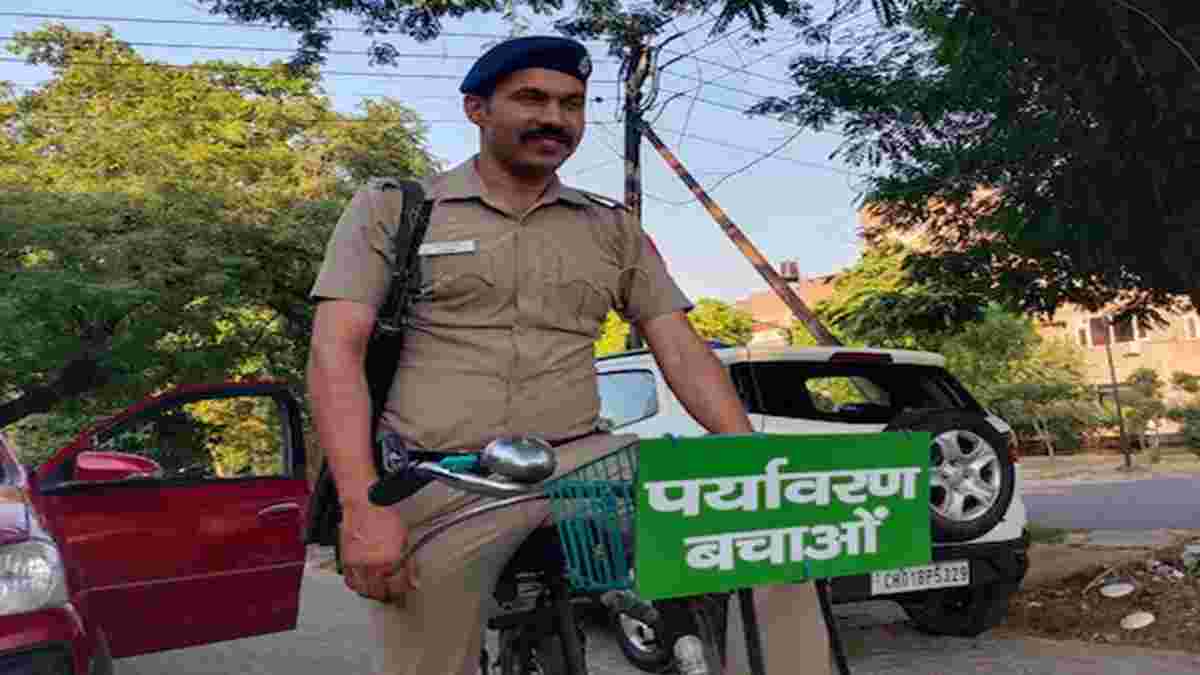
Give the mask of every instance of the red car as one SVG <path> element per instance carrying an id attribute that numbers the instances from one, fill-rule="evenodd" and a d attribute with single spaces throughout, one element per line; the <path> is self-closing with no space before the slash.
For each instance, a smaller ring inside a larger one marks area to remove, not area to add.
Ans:
<path id="1" fill-rule="evenodd" d="M 284 386 L 272 382 L 179 388 L 145 401 L 90 428 L 32 472 L 18 464 L 16 449 L 0 435 L 0 673 L 83 675 L 112 673 L 112 659 L 293 629 L 297 621 L 305 555 L 303 529 L 309 499 L 300 406 Z"/>

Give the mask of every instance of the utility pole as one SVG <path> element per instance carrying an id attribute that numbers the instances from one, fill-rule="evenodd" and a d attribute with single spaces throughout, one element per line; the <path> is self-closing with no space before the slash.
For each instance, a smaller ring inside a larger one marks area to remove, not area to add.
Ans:
<path id="1" fill-rule="evenodd" d="M 715 202 L 648 125 L 643 125 L 642 132 L 667 163 L 687 186 L 737 247 L 789 308 L 797 319 L 801 321 L 819 344 L 827 346 L 838 346 L 842 343 L 822 324 L 797 294 L 793 291 L 754 245 Z"/>
<path id="2" fill-rule="evenodd" d="M 626 64 L 624 115 L 625 203 L 630 215 L 640 227 L 642 223 L 642 189 L 640 157 L 642 122 L 642 88 L 652 66 L 651 51 L 643 42 L 640 34 L 630 46 L 630 54 Z M 631 325 L 626 344 L 626 349 L 638 349 L 644 345 L 636 325 Z"/>

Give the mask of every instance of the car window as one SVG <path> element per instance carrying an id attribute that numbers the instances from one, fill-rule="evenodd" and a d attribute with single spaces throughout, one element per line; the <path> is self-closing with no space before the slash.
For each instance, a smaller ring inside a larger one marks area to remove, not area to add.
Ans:
<path id="1" fill-rule="evenodd" d="M 886 392 L 877 387 L 863 386 L 870 382 L 864 378 L 855 378 L 844 376 L 832 376 L 828 377 L 816 377 L 803 380 L 815 408 L 821 412 L 834 413 L 844 406 L 867 404 L 890 407 L 890 398 Z"/>
<path id="2" fill-rule="evenodd" d="M 650 417 L 658 413 L 658 405 L 656 381 L 653 372 L 643 370 L 602 373 L 598 375 L 598 389 L 601 402 L 600 416 L 610 422 L 615 429 Z"/>
<path id="3" fill-rule="evenodd" d="M 781 417 L 855 423 L 885 423 L 904 410 L 926 408 L 954 408 L 979 412 L 983 410 L 947 371 L 938 367 L 894 364 L 885 365 L 835 364 L 808 362 L 761 362 L 734 364 L 729 371 L 749 413 Z"/>
<path id="4" fill-rule="evenodd" d="M 279 403 L 268 395 L 245 395 L 186 402 L 145 413 L 101 435 L 97 449 L 129 453 L 152 460 L 161 466 L 163 479 L 227 479 L 286 475 L 285 441 L 287 434 Z"/>

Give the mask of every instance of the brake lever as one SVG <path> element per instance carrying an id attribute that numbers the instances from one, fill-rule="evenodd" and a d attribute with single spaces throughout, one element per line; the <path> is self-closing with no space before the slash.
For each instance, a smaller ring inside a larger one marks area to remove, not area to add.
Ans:
<path id="1" fill-rule="evenodd" d="M 389 506 L 404 500 L 420 490 L 433 480 L 436 474 L 428 469 L 427 464 L 421 463 L 407 465 L 401 470 L 390 474 L 373 484 L 368 491 L 369 502 L 377 506 Z"/>

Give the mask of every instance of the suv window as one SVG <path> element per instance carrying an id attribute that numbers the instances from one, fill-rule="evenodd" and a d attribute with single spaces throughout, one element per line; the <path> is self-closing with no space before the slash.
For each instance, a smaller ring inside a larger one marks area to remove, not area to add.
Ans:
<path id="1" fill-rule="evenodd" d="M 602 373 L 598 374 L 598 390 L 601 403 L 600 416 L 612 422 L 614 428 L 619 428 L 650 417 L 658 413 L 656 381 L 652 372 L 643 370 Z"/>
<path id="2" fill-rule="evenodd" d="M 781 417 L 853 423 L 885 423 L 904 410 L 924 408 L 951 408 L 982 412 L 982 408 L 948 372 L 938 367 L 894 364 L 880 365 L 794 362 L 735 363 L 729 371 L 749 413 Z"/>
<path id="3" fill-rule="evenodd" d="M 858 404 L 872 404 L 890 408 L 890 397 L 887 392 L 878 388 L 869 386 L 869 381 L 862 378 L 853 378 L 845 376 L 812 377 L 803 382 L 810 399 L 817 410 L 826 413 L 833 413 L 843 406 Z"/>

